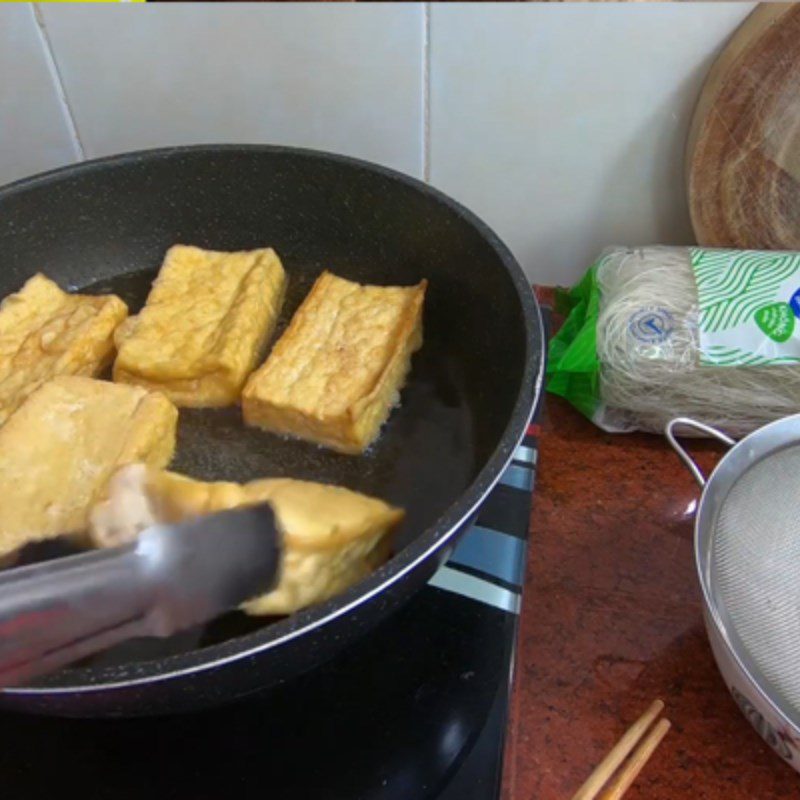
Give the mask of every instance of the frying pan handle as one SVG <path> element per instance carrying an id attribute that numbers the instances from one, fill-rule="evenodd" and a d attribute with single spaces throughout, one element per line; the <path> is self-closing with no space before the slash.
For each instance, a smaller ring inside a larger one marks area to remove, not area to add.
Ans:
<path id="1" fill-rule="evenodd" d="M 687 417 L 679 417 L 670 421 L 665 428 L 665 435 L 670 444 L 692 474 L 702 490 L 706 484 L 706 478 L 695 461 L 677 440 L 675 432 L 676 427 L 690 428 L 700 431 L 716 439 L 730 448 L 735 444 L 734 440 L 715 428 Z"/>

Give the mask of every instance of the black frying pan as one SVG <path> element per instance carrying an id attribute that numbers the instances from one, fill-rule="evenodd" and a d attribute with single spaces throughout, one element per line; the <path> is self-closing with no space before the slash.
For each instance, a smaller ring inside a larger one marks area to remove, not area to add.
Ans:
<path id="1" fill-rule="evenodd" d="M 394 558 L 369 578 L 333 600 L 284 619 L 255 619 L 236 612 L 197 630 L 170 639 L 133 641 L 25 688 L 0 692 L 3 705 L 44 713 L 87 716 L 165 713 L 208 706 L 275 684 L 317 664 L 366 631 L 425 582 L 445 558 L 509 460 L 528 423 L 542 380 L 543 338 L 539 310 L 521 269 L 500 240 L 471 213 L 427 185 L 386 169 L 340 156 L 269 146 L 203 146 L 146 151 L 81 164 L 18 182 L 0 190 L 0 296 L 16 290 L 37 270 L 68 287 L 120 294 L 134 311 L 141 307 L 166 248 L 178 242 L 227 251 L 274 246 L 284 263 L 291 282 L 280 331 L 320 271 L 326 268 L 349 279 L 380 284 L 412 284 L 428 278 L 423 349 L 414 357 L 410 382 L 378 443 L 364 456 L 341 455 L 242 426 L 239 410 L 181 410 L 177 456 L 171 468 L 199 478 L 245 480 L 268 476 L 287 476 L 336 483 L 386 500 L 407 510 Z M 36 550 L 28 558 L 53 556 Z"/>

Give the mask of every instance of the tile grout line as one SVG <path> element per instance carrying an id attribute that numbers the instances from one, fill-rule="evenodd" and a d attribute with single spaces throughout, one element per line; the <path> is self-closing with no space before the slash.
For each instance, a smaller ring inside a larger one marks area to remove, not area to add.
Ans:
<path id="1" fill-rule="evenodd" d="M 430 83 L 431 61 L 430 41 L 431 13 L 430 2 L 425 2 L 423 12 L 423 134 L 423 181 L 430 182 L 430 157 L 431 137 L 430 114 L 430 98 L 431 90 Z"/>
<path id="2" fill-rule="evenodd" d="M 73 147 L 76 157 L 82 161 L 86 159 L 85 151 L 78 130 L 75 118 L 67 96 L 63 80 L 56 61 L 53 50 L 40 9 L 37 3 L 31 4 L 33 18 L 43 47 L 45 61 L 53 81 L 72 142 Z"/>

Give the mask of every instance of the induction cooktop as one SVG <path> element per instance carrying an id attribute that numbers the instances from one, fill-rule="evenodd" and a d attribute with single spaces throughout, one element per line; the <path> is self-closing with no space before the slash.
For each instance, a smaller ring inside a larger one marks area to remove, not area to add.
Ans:
<path id="1" fill-rule="evenodd" d="M 0 713 L 0 771 L 3 796 L 20 800 L 57 796 L 72 791 L 89 800 L 215 800 L 219 798 L 242 800 L 494 800 L 500 796 L 504 744 L 537 453 L 536 429 L 533 425 L 481 510 L 475 525 L 465 534 L 449 560 L 408 604 L 384 621 L 378 628 L 325 665 L 267 692 L 219 709 L 181 716 L 127 720 L 67 720 Z"/>

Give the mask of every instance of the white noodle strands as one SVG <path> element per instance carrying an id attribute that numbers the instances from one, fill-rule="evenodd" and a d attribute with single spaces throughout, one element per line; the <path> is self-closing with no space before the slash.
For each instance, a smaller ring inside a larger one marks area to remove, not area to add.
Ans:
<path id="1" fill-rule="evenodd" d="M 597 274 L 601 296 L 597 330 L 597 354 L 601 365 L 600 393 L 603 406 L 596 421 L 607 429 L 663 432 L 666 422 L 677 416 L 688 416 L 737 436 L 744 435 L 768 422 L 800 411 L 800 366 L 700 366 L 699 359 L 697 289 L 687 248 L 647 247 L 635 249 L 614 248 L 601 261 Z M 663 340 L 644 341 L 631 331 L 636 315 L 656 311 L 669 321 L 671 331 Z"/>

